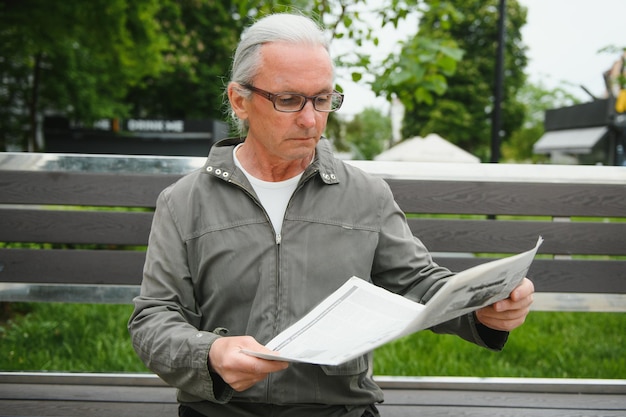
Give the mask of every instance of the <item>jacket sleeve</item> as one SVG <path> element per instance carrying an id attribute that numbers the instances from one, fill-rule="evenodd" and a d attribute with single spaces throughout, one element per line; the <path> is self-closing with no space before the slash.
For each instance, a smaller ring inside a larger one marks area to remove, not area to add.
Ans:
<path id="1" fill-rule="evenodd" d="M 197 398 L 222 403 L 229 400 L 233 392 L 217 375 L 209 372 L 208 363 L 208 353 L 212 344 L 219 336 L 215 333 L 198 330 L 201 316 L 194 298 L 194 292 L 188 264 L 185 244 L 168 201 L 170 189 L 166 189 L 158 198 L 147 250 L 140 295 L 134 299 L 135 308 L 129 320 L 128 327 L 134 349 L 146 366 L 158 375 L 167 383 Z"/>
<path id="2" fill-rule="evenodd" d="M 405 215 L 396 203 L 388 186 L 385 184 L 384 191 L 385 195 L 379 198 L 381 222 L 378 247 L 372 271 L 372 279 L 375 284 L 420 303 L 426 303 L 449 278 L 454 275 L 450 270 L 435 263 L 424 244 L 414 236 L 408 225 Z M 431 330 L 437 333 L 454 334 L 468 341 L 493 350 L 501 350 L 506 342 L 509 333 L 491 329 L 483 325 L 476 319 L 475 314 L 471 313 L 433 327 Z"/>

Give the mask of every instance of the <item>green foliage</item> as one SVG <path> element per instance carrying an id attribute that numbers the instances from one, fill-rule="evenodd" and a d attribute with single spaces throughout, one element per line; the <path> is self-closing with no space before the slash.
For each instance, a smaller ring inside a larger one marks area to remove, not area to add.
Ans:
<path id="1" fill-rule="evenodd" d="M 345 129 L 346 123 L 344 120 L 337 116 L 337 113 L 331 113 L 328 118 L 325 132 L 324 133 L 324 137 L 328 138 L 332 143 L 335 150 L 339 152 L 348 152 L 352 150 L 350 146 L 345 139 Z"/>
<path id="2" fill-rule="evenodd" d="M 3 45 L 3 55 L 0 61 L 0 77 L 4 84 L 0 109 L 0 120 L 7 120 L 16 130 L 2 133 L 1 145 L 6 145 L 7 140 L 30 142 L 28 148 L 36 149 L 35 134 L 36 120 L 41 113 L 62 111 L 72 119 L 85 122 L 104 117 L 115 117 L 126 113 L 127 106 L 122 101 L 128 88 L 138 84 L 145 76 L 157 74 L 164 69 L 162 52 L 166 42 L 154 17 L 160 6 L 159 0 L 97 0 L 86 2 L 75 0 L 52 2 L 37 0 L 12 1 L 2 0 L 0 4 L 0 41 Z M 26 128 L 28 134 L 20 137 L 20 131 Z"/>
<path id="3" fill-rule="evenodd" d="M 389 99 L 396 95 L 409 110 L 422 103 L 433 104 L 435 94 L 441 96 L 446 92 L 448 85 L 446 77 L 453 75 L 456 70 L 457 64 L 464 52 L 457 48 L 456 42 L 450 39 L 436 40 L 419 37 L 415 37 L 405 44 L 400 55 L 390 55 L 383 63 L 385 70 L 375 81 L 372 85 L 372 90 L 378 94 L 383 94 Z"/>
<path id="4" fill-rule="evenodd" d="M 496 0 L 464 0 L 454 2 L 457 13 L 426 12 L 420 21 L 418 37 L 446 40 L 453 39 L 464 52 L 463 59 L 458 63 L 456 71 L 446 79 L 448 87 L 443 96 L 435 95 L 428 97 L 422 94 L 412 97 L 405 94 L 399 96 L 407 109 L 403 131 L 403 137 L 424 136 L 430 133 L 437 133 L 453 143 L 485 160 L 489 157 L 495 73 L 498 13 Z M 520 31 L 526 20 L 526 11 L 516 0 L 507 2 L 505 58 L 505 80 L 503 104 L 503 139 L 507 140 L 523 123 L 524 107 L 516 100 L 516 94 L 525 81 L 524 71 L 527 61 Z"/>
<path id="5" fill-rule="evenodd" d="M 363 112 L 355 116 L 351 121 L 346 124 L 346 131 L 345 140 L 350 146 L 356 159 L 370 160 L 383 151 L 385 143 L 391 139 L 391 122 L 390 118 L 384 115 L 378 110 L 374 108 L 366 108 Z"/>
<path id="6" fill-rule="evenodd" d="M 3 46 L 0 68 L 3 87 L 0 91 L 0 122 L 5 128 L 0 133 L 0 150 L 10 144 L 23 144 L 22 148 L 36 150 L 36 126 L 43 113 L 55 113 L 68 116 L 77 124 L 88 124 L 99 118 L 147 117 L 158 118 L 223 118 L 224 89 L 233 51 L 244 28 L 256 19 L 273 12 L 300 12 L 322 22 L 332 37 L 354 45 L 336 58 L 337 67 L 355 81 L 371 84 L 375 92 L 388 98 L 398 97 L 408 109 L 405 136 L 436 132 L 466 149 L 484 156 L 489 133 L 489 120 L 496 20 L 495 1 L 394 0 L 384 4 L 372 4 L 365 0 L 291 0 L 286 2 L 185 0 L 111 0 L 45 2 L 41 0 L 0 1 L 0 40 Z M 507 138 L 520 125 L 523 109 L 512 97 L 523 82 L 523 69 L 526 63 L 519 31 L 525 20 L 525 10 L 512 0 L 507 14 L 507 87 L 504 131 Z M 372 62 L 371 47 L 379 44 L 379 29 L 390 25 L 396 28 L 408 15 L 421 14 L 419 35 L 405 41 L 401 53 L 387 57 L 383 62 Z"/>
<path id="7" fill-rule="evenodd" d="M 231 56 L 245 24 L 249 23 L 248 19 L 234 17 L 236 3 L 218 1 L 201 0 L 199 1 L 164 2 L 156 17 L 168 41 L 168 45 L 163 53 L 165 61 L 168 65 L 167 71 L 144 78 L 142 83 L 129 91 L 126 100 L 132 108 L 131 113 L 133 117 L 195 119 L 222 119 L 224 80 L 229 69 Z M 255 5 L 248 3 L 251 8 Z"/>
<path id="8" fill-rule="evenodd" d="M 442 94 L 447 87 L 446 78 L 454 72 L 457 62 L 462 57 L 462 52 L 451 39 L 438 39 L 422 36 L 409 40 L 401 54 L 391 54 L 381 63 L 371 61 L 370 48 L 379 45 L 378 29 L 390 25 L 397 28 L 400 22 L 411 14 L 422 13 L 427 10 L 436 14 L 454 14 L 455 10 L 447 1 L 395 0 L 388 4 L 377 6 L 371 6 L 364 0 L 354 1 L 338 0 L 334 2 L 314 2 L 319 5 L 314 9 L 322 12 L 322 20 L 336 39 L 352 40 L 354 48 L 346 48 L 346 52 L 336 56 L 336 63 L 339 68 L 347 71 L 353 81 L 371 82 L 373 91 L 389 98 L 399 94 L 412 96 L 417 102 L 430 101 L 433 94 Z M 376 75 L 376 79 L 372 82 L 363 75 Z"/>
<path id="9" fill-rule="evenodd" d="M 527 127 L 523 127 L 513 132 L 509 140 L 501 146 L 502 159 L 507 162 L 526 163 L 549 162 L 549 155 L 538 155 L 533 153 L 533 144 L 543 135 L 544 131 L 543 124 L 538 124 Z"/>
<path id="10" fill-rule="evenodd" d="M 378 28 L 398 24 L 410 14 L 426 10 L 450 10 L 447 2 L 416 0 L 394 0 L 389 4 L 371 7 L 366 0 L 293 0 L 285 2 L 266 1 L 154 0 L 110 0 L 47 2 L 40 0 L 26 0 L 19 2 L 0 0 L 0 40 L 4 47 L 0 61 L 0 77 L 5 84 L 0 91 L 0 121 L 5 128 L 0 134 L 0 150 L 9 145 L 20 145 L 24 149 L 36 150 L 36 127 L 44 113 L 54 113 L 69 117 L 76 124 L 88 125 L 99 118 L 145 117 L 162 118 L 222 118 L 225 86 L 233 51 L 244 28 L 256 19 L 273 12 L 300 12 L 322 22 L 334 39 L 343 39 L 354 44 L 348 53 L 337 57 L 337 66 L 348 70 L 354 80 L 363 80 L 364 75 L 383 70 L 372 66 L 367 47 L 378 45 Z M 390 86 L 403 82 L 409 72 L 417 74 L 423 69 L 423 74 L 412 82 L 418 86 L 416 97 L 426 100 L 433 94 L 439 94 L 446 89 L 446 74 L 451 74 L 459 53 L 452 44 L 438 41 L 431 43 L 422 36 L 419 41 L 424 48 L 417 55 L 401 58 L 405 73 L 390 71 Z"/>

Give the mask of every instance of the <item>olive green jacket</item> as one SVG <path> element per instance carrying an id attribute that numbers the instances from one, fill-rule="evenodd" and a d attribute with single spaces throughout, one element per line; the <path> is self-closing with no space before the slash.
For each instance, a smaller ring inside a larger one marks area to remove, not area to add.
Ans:
<path id="1" fill-rule="evenodd" d="M 306 364 L 293 364 L 243 392 L 235 392 L 208 369 L 207 358 L 212 342 L 223 335 L 251 335 L 263 345 L 301 317 L 353 275 L 419 302 L 427 301 L 451 274 L 448 270 L 435 264 L 421 242 L 413 236 L 387 184 L 333 157 L 329 143 L 323 138 L 317 146 L 315 159 L 305 171 L 287 207 L 281 235 L 276 235 L 269 219 L 246 178 L 233 162 L 233 147 L 241 140 L 229 139 L 214 145 L 204 167 L 186 176 L 163 191 L 159 197 L 150 236 L 142 285 L 129 325 L 133 346 L 144 363 L 165 381 L 179 389 L 178 401 L 200 405 L 203 400 L 211 403 L 320 404 L 353 407 L 383 401 L 382 392 L 371 378 L 371 353 L 339 366 L 318 366 Z M 453 333 L 476 344 L 495 349 L 502 348 L 507 336 L 505 332 L 482 332 L 471 314 L 432 329 L 438 332 Z"/>

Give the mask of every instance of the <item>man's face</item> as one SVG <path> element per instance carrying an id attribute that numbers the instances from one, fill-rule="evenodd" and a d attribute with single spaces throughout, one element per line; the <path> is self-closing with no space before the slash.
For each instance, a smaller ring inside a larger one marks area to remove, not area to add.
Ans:
<path id="1" fill-rule="evenodd" d="M 283 113 L 274 109 L 272 102 L 254 93 L 249 100 L 245 100 L 244 106 L 249 125 L 247 143 L 254 142 L 258 151 L 265 155 L 259 155 L 277 163 L 291 161 L 310 157 L 326 126 L 328 113 L 315 111 L 310 100 L 300 112 L 290 113 Z M 290 92 L 299 93 L 309 96 L 333 91 L 333 70 L 329 54 L 322 46 L 295 45 L 281 42 L 263 45 L 261 50 L 262 62 L 259 72 L 253 81 L 253 86 L 273 93 Z"/>

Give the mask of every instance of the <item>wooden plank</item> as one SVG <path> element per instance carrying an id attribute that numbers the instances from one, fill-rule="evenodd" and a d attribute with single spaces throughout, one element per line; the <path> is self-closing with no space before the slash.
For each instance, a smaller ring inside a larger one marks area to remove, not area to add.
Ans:
<path id="1" fill-rule="evenodd" d="M 166 174 L 157 174 L 153 175 L 145 174 L 123 173 L 61 172 L 29 171 L 0 171 L 0 192 L 3 204 L 75 205 L 106 206 L 154 207 L 159 192 L 178 179 L 182 175 Z"/>
<path id="2" fill-rule="evenodd" d="M 0 278 L 1 282 L 65 284 L 139 285 L 141 281 L 145 253 L 141 251 L 87 250 L 50 250 L 0 249 Z M 626 261 L 592 260 L 561 260 L 535 259 L 528 274 L 535 284 L 536 290 L 541 292 L 590 293 L 626 293 Z M 455 271 L 460 271 L 493 259 L 494 258 L 450 257 L 435 257 L 436 262 Z"/>
<path id="3" fill-rule="evenodd" d="M 424 407 L 444 407 L 448 406 L 472 409 L 479 408 L 486 409 L 491 408 L 495 410 L 510 410 L 516 413 L 521 410 L 559 410 L 563 411 L 572 410 L 579 412 L 587 410 L 588 415 L 594 415 L 593 412 L 601 411 L 606 412 L 610 410 L 626 410 L 626 400 L 623 395 L 566 393 L 516 392 L 509 392 L 473 390 L 469 387 L 465 390 L 453 390 L 437 389 L 419 390 L 415 389 L 409 390 L 385 390 L 385 406 Z"/>
<path id="4" fill-rule="evenodd" d="M 570 380 L 542 378 L 465 378 L 443 377 L 384 377 L 374 377 L 385 393 L 385 402 L 378 406 L 383 416 L 392 417 L 421 415 L 448 416 L 454 415 L 483 416 L 536 416 L 626 415 L 626 401 L 624 380 Z M 0 409 L 3 415 L 38 416 L 53 416 L 64 415 L 70 417 L 87 415 L 108 417 L 118 413 L 122 416 L 147 414 L 155 417 L 176 415 L 175 389 L 168 386 L 153 374 L 14 373 L 6 372 L 0 374 Z"/>
<path id="5" fill-rule="evenodd" d="M 531 266 L 528 274 L 533 280 L 539 291 L 546 292 L 587 293 L 605 293 L 626 294 L 626 261 L 600 260 L 560 260 L 536 259 Z"/>
<path id="6" fill-rule="evenodd" d="M 626 185 L 542 183 L 514 183 L 454 181 L 423 181 L 388 179 L 399 205 L 406 211 L 412 213 L 445 213 L 576 216 L 623 216 L 626 211 Z M 160 190 L 180 178 L 179 174 L 158 174 L 66 172 L 15 171 L 0 171 L 0 192 L 3 196 L 3 202 L 11 204 L 67 204 L 74 205 L 133 206 L 152 207 Z"/>
<path id="7" fill-rule="evenodd" d="M 178 415 L 178 406 L 174 403 L 164 404 L 156 403 L 152 404 L 148 403 L 101 402 L 91 401 L 64 401 L 60 400 L 50 401 L 43 401 L 21 400 L 18 401 L 0 400 L 0 412 L 2 416 L 39 417 L 133 417 L 141 416 L 160 417 L 170 417 Z"/>
<path id="8" fill-rule="evenodd" d="M 152 386 L 104 385 L 93 385 L 88 383 L 89 376 L 84 378 L 86 384 L 56 384 L 46 383 L 42 384 L 30 383 L 0 384 L 2 388 L 0 398 L 4 399 L 19 400 L 50 401 L 58 400 L 71 401 L 125 402 L 130 403 L 160 403 L 164 404 L 176 402 L 176 389 L 168 386 Z M 77 374 L 79 380 L 81 375 Z"/>
<path id="9" fill-rule="evenodd" d="M 543 183 L 524 183 L 483 181 L 422 181 L 389 179 L 388 182 L 400 207 L 407 213 L 432 213 L 501 215 L 528 215 L 539 216 L 543 215 L 563 217 L 574 216 L 623 217 L 626 212 L 626 185 Z"/>
<path id="10" fill-rule="evenodd" d="M 176 402 L 175 389 L 170 387 L 138 387 L 109 385 L 105 386 L 97 385 L 18 384 L 0 384 L 0 414 L 4 416 L 18 416 L 81 417 L 85 416 L 102 417 L 131 417 L 140 416 L 169 417 L 178 415 Z"/>
<path id="11" fill-rule="evenodd" d="M 520 407 L 507 406 L 503 407 L 495 407 L 488 404 L 470 407 L 462 405 L 449 404 L 437 405 L 399 405 L 383 404 L 378 407 L 383 417 L 413 417 L 417 416 L 442 417 L 464 416 L 471 417 L 565 417 L 596 416 L 626 416 L 623 410 L 608 410 L 604 408 L 585 408 L 580 410 L 574 405 L 558 408 L 533 403 L 534 398 L 529 396 L 527 405 Z M 134 417 L 138 416 L 165 417 L 176 416 L 178 407 L 176 403 L 163 404 L 99 402 L 93 401 L 52 401 L 40 402 L 24 400 L 20 401 L 0 401 L 0 408 L 3 416 L 72 417 Z M 449 396 L 452 400 L 457 393 L 452 393 Z"/>
<path id="12" fill-rule="evenodd" d="M 122 245 L 147 245 L 153 214 L 149 212 L 81 211 L 49 210 L 17 209 L 0 209 L 0 241 L 11 242 L 89 244 Z"/>
<path id="13" fill-rule="evenodd" d="M 486 405 L 482 407 L 470 407 L 450 405 L 432 406 L 398 406 L 386 405 L 380 409 L 384 417 L 413 417 L 417 416 L 440 417 L 456 417 L 460 416 L 467 417 L 572 417 L 595 416 L 609 416 L 614 417 L 626 415 L 621 412 L 607 414 L 606 410 L 602 409 L 588 410 L 579 410 L 570 407 L 562 409 L 555 409 L 538 407 L 533 405 L 532 398 L 529 398 L 529 406 L 517 408 L 511 407 L 507 407 L 497 408 Z"/>
<path id="14" fill-rule="evenodd" d="M 501 221 L 481 220 L 424 219 L 410 218 L 409 224 L 415 235 L 422 240 L 431 251 L 516 253 L 525 250 L 540 234 L 545 240 L 538 253 L 569 254 L 625 255 L 626 251 L 624 240 L 626 233 L 626 223 Z M 152 219 L 152 212 L 78 211 L 19 209 L 0 209 L 0 241 L 15 242 L 80 243 L 132 245 L 146 245 Z"/>
<path id="15" fill-rule="evenodd" d="M 17 249 L 0 249 L 0 282 L 19 282 L 59 284 L 63 283 L 84 284 L 119 285 L 139 285 L 141 282 L 145 251 L 86 250 L 39 250 Z"/>
<path id="16" fill-rule="evenodd" d="M 535 259 L 528 273 L 528 277 L 534 282 L 536 291 L 541 292 L 587 293 L 609 293 L 626 294 L 626 261 L 598 260 L 581 260 Z M 491 260 L 491 258 L 467 258 L 445 257 L 434 257 L 436 262 L 454 271 L 460 271 L 484 262 Z"/>
<path id="17" fill-rule="evenodd" d="M 408 223 L 415 236 L 419 238 L 431 251 L 486 253 L 518 253 L 534 246 L 538 236 L 543 236 L 544 242 L 537 253 L 552 254 L 626 255 L 626 223 L 527 221 L 435 219 L 409 218 Z"/>
<path id="18" fill-rule="evenodd" d="M 383 416 L 393 417 L 423 415 L 446 416 L 460 415 L 475 416 L 540 416 L 621 415 L 626 409 L 626 398 L 622 395 L 565 393 L 518 392 L 430 389 L 425 390 L 411 389 L 386 389 L 385 402 L 378 406 Z M 0 389 L 0 405 L 3 415 L 38 416 L 65 416 L 70 417 L 86 415 L 104 417 L 140 415 L 163 416 L 176 414 L 175 390 L 169 387 L 142 387 L 89 385 L 1 384 Z"/>

